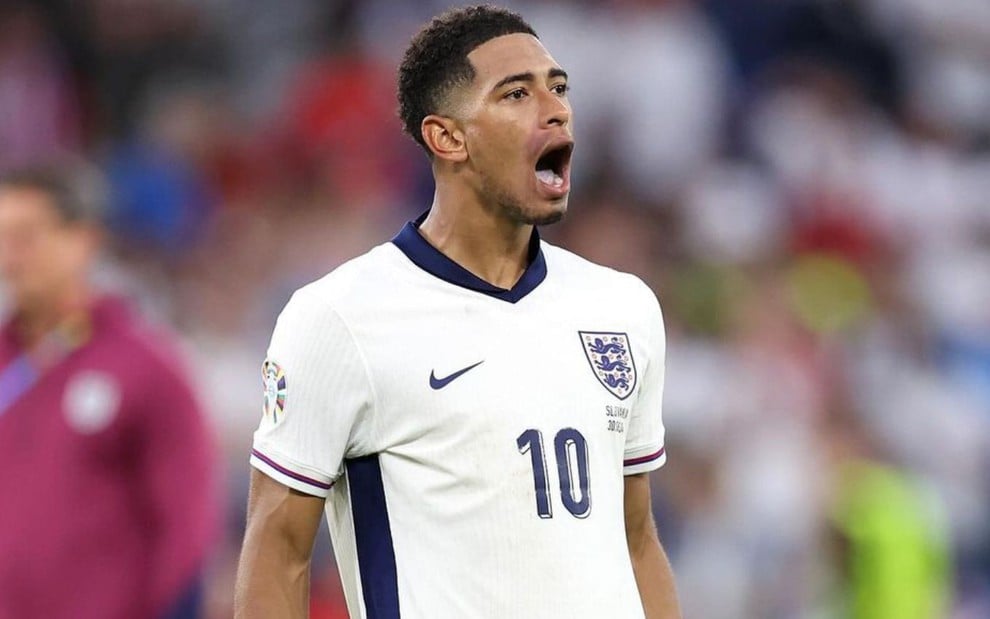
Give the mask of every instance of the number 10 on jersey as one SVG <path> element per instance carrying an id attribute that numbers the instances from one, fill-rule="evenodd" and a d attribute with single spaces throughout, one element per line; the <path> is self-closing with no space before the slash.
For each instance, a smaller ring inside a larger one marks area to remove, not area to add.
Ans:
<path id="1" fill-rule="evenodd" d="M 558 475 L 562 503 L 572 516 L 579 518 L 585 518 L 589 515 L 591 507 L 591 495 L 589 481 L 588 456 L 587 442 L 581 433 L 573 428 L 563 428 L 554 436 L 554 453 Z M 541 518 L 552 518 L 552 508 L 548 478 L 548 471 L 542 433 L 535 429 L 527 429 L 517 439 L 517 445 L 521 454 L 530 453 L 533 470 L 537 512 Z M 574 484 L 575 474 L 578 484 Z"/>

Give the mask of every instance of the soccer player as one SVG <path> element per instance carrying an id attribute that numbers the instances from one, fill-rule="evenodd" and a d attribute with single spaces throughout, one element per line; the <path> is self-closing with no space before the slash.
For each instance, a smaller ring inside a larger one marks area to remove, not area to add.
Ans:
<path id="1" fill-rule="evenodd" d="M 13 312 L 0 329 L 0 619 L 122 619 L 196 616 L 199 575 L 211 541 L 216 506 L 209 435 L 204 419 L 169 343 L 132 313 L 121 299 L 101 294 L 88 279 L 100 246 L 99 213 L 101 205 L 92 175 L 69 169 L 32 168 L 12 172 L 0 179 L 0 276 Z"/>
<path id="2" fill-rule="evenodd" d="M 672 576 L 652 519 L 648 473 L 665 462 L 661 410 L 665 340 L 659 306 L 653 293 L 636 277 L 598 266 L 541 241 L 535 226 L 557 222 L 566 211 L 573 140 L 567 77 L 520 16 L 491 6 L 454 9 L 433 20 L 412 40 L 399 69 L 398 97 L 405 128 L 430 157 L 437 187 L 432 208 L 385 243 L 295 293 L 278 319 L 264 366 L 264 414 L 254 440 L 252 486 L 236 596 L 238 618 L 306 617 L 309 560 L 321 514 L 326 511 L 351 616 L 369 619 L 507 618 L 670 619 L 680 616 Z"/>

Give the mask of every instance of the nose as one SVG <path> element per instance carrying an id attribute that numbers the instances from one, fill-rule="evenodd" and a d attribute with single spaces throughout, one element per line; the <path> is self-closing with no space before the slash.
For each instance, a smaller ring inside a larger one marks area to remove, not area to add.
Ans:
<path id="1" fill-rule="evenodd" d="M 563 127 L 569 126 L 571 115 L 571 109 L 567 100 L 559 95 L 551 91 L 545 91 L 543 98 L 543 120 L 542 125 L 547 128 L 556 126 Z"/>

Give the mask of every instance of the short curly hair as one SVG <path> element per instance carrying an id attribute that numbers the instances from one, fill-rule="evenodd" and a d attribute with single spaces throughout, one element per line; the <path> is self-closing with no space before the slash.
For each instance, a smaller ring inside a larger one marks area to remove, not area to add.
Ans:
<path id="1" fill-rule="evenodd" d="M 505 9 L 489 5 L 479 5 L 452 9 L 434 18 L 414 36 L 404 55 L 398 71 L 398 86 L 397 93 L 400 117 L 405 131 L 430 154 L 421 133 L 422 120 L 429 114 L 439 113 L 448 96 L 455 87 L 469 83 L 474 79 L 475 71 L 467 57 L 470 52 L 487 41 L 500 36 L 521 33 L 537 36 L 532 27 L 517 14 Z"/>

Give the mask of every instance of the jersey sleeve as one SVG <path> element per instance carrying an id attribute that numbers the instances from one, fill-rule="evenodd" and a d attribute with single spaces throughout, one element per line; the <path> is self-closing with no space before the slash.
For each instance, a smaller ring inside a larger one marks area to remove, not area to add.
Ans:
<path id="1" fill-rule="evenodd" d="M 645 349 L 646 362 L 643 374 L 640 378 L 640 389 L 631 411 L 624 452 L 623 471 L 625 475 L 644 473 L 660 468 L 666 461 L 662 415 L 662 400 L 665 371 L 665 334 L 660 306 L 651 290 L 640 283 L 648 297 L 646 302 L 648 309 L 644 333 L 648 335 Z"/>
<path id="2" fill-rule="evenodd" d="M 337 312 L 317 298 L 313 291 L 305 288 L 294 294 L 277 320 L 263 369 L 265 387 L 263 417 L 255 433 L 250 461 L 255 468 L 287 486 L 311 495 L 326 497 L 342 468 L 343 460 L 370 429 L 374 397 L 364 360 L 351 333 Z"/>

